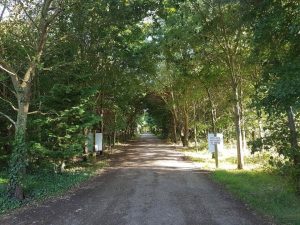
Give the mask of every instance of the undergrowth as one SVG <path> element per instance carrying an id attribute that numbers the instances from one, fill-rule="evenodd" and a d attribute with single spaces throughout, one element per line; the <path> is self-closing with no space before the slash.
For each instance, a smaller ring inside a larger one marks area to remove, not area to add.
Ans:
<path id="1" fill-rule="evenodd" d="M 0 214 L 6 213 L 11 210 L 22 206 L 28 204 L 42 200 L 65 193 L 67 191 L 85 181 L 97 173 L 98 170 L 106 166 L 107 164 L 106 160 L 101 160 L 101 161 L 78 163 L 72 166 L 62 173 L 54 173 L 53 171 L 45 170 L 37 170 L 30 172 L 24 177 L 24 181 L 25 199 L 22 201 L 15 200 L 8 197 L 7 189 L 8 177 L 7 172 L 3 171 L 0 174 Z"/>

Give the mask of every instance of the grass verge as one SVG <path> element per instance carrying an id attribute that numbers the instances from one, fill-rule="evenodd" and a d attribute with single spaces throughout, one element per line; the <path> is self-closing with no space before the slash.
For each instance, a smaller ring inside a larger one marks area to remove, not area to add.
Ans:
<path id="1" fill-rule="evenodd" d="M 290 178 L 278 174 L 274 168 L 270 167 L 268 162 L 270 155 L 267 153 L 261 153 L 245 157 L 245 170 L 236 170 L 236 156 L 228 156 L 224 154 L 219 158 L 219 165 L 221 169 L 215 170 L 215 161 L 211 158 L 211 154 L 208 153 L 206 149 L 199 151 L 192 148 L 190 149 L 180 149 L 179 151 L 183 152 L 187 160 L 190 160 L 198 164 L 201 169 L 209 170 L 212 171 L 212 179 L 225 186 L 225 188 L 251 207 L 255 210 L 265 215 L 270 216 L 273 220 L 279 224 L 290 225 L 300 225 L 300 196 L 296 194 L 295 187 Z"/>
<path id="2" fill-rule="evenodd" d="M 212 175 L 213 180 L 224 185 L 231 192 L 253 208 L 262 213 L 271 216 L 277 222 L 281 224 L 292 225 L 300 225 L 300 197 L 296 193 L 292 183 L 285 177 L 262 170 L 245 171 L 229 170 L 216 170 Z"/>
<path id="3" fill-rule="evenodd" d="M 0 173 L 0 214 L 3 214 L 20 207 L 29 204 L 62 194 L 74 187 L 87 180 L 91 177 L 97 174 L 97 172 L 108 164 L 106 160 L 100 160 L 102 161 L 89 162 L 81 163 L 74 165 L 63 173 L 60 174 L 54 173 L 51 171 L 43 171 L 43 170 L 31 173 L 26 175 L 24 183 L 24 188 L 26 196 L 25 200 L 21 201 L 18 201 L 8 198 L 7 193 L 7 187 L 8 177 L 7 173 L 3 172 Z"/>

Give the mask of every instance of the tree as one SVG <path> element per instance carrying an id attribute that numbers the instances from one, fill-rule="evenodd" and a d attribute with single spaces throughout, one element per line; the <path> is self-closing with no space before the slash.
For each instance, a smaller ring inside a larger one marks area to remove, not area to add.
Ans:
<path id="1" fill-rule="evenodd" d="M 262 78 L 257 86 L 256 104 L 261 109 L 265 110 L 269 115 L 269 123 L 272 127 L 271 131 L 272 143 L 277 149 L 279 153 L 283 155 L 292 162 L 292 168 L 297 184 L 298 191 L 300 191 L 300 152 L 297 125 L 297 117 L 300 103 L 299 99 L 300 93 L 300 78 L 299 74 L 300 68 L 300 52 L 299 33 L 300 17 L 299 15 L 300 3 L 296 1 L 278 1 L 274 0 L 270 1 L 253 2 L 247 7 L 251 9 L 247 15 L 246 13 L 247 18 L 251 23 L 254 34 L 253 44 L 254 46 L 253 53 L 257 59 L 257 63 L 262 67 Z M 272 126 L 274 119 L 281 123 L 286 119 L 289 132 L 284 125 L 282 128 Z M 285 139 L 288 135 L 289 147 Z M 281 115 L 286 114 L 285 119 Z"/>
<path id="2" fill-rule="evenodd" d="M 204 51 L 208 55 L 216 61 L 219 65 L 223 67 L 225 72 L 223 75 L 227 76 L 232 90 L 232 100 L 234 120 L 236 133 L 237 147 L 238 168 L 242 170 L 243 166 L 243 102 L 242 95 L 244 87 L 243 81 L 247 75 L 245 68 L 245 60 L 249 51 L 249 45 L 248 41 L 250 36 L 248 29 L 243 23 L 241 5 L 236 1 L 220 2 L 222 1 L 204 1 L 198 5 L 200 9 L 197 18 L 202 22 L 199 31 L 199 36 L 208 43 Z"/>
<path id="3" fill-rule="evenodd" d="M 34 5 L 28 1 L 18 1 L 12 2 L 8 8 L 10 20 L 1 21 L 1 29 L 4 31 L 1 36 L 1 48 L 0 69 L 7 74 L 10 78 L 14 89 L 14 93 L 17 100 L 17 107 L 11 103 L 12 107 L 17 111 L 17 118 L 15 122 L 10 116 L 0 113 L 5 117 L 15 126 L 15 133 L 14 148 L 10 163 L 10 194 L 21 200 L 24 196 L 21 185 L 22 175 L 25 171 L 26 163 L 26 155 L 27 153 L 25 141 L 27 124 L 27 116 L 33 112 L 29 112 L 30 102 L 31 88 L 36 75 L 36 71 L 41 65 L 44 52 L 50 27 L 58 15 L 63 9 L 62 4 L 53 0 L 44 0 L 41 4 L 35 3 Z M 16 45 L 19 51 L 16 58 L 15 52 L 10 50 Z"/>

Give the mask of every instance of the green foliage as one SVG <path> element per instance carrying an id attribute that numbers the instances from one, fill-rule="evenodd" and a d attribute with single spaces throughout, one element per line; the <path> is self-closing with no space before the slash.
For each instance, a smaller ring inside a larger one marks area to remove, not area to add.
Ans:
<path id="1" fill-rule="evenodd" d="M 60 195 L 75 187 L 81 183 L 85 181 L 96 174 L 98 170 L 106 166 L 107 165 L 106 161 L 102 160 L 94 163 L 80 163 L 69 168 L 63 173 L 53 173 L 53 171 L 46 170 L 40 169 L 30 173 L 24 175 L 23 183 L 25 190 L 26 195 L 26 199 L 22 201 L 17 200 L 9 198 L 7 195 L 8 174 L 3 172 L 0 173 L 0 214 L 7 213 L 13 209 L 39 201 L 44 200 L 50 197 Z"/>
<path id="2" fill-rule="evenodd" d="M 289 1 L 285 2 L 273 0 L 274 1 L 264 1 L 252 5 L 252 11 L 250 10 L 252 18 L 254 37 L 253 41 L 255 58 L 262 64 L 262 79 L 258 82 L 256 100 L 257 105 L 261 107 L 271 114 L 275 114 L 280 116 L 281 113 L 286 113 L 287 109 L 291 106 L 298 112 L 300 101 L 299 97 L 300 95 L 300 79 L 299 75 L 300 67 L 300 60 L 299 56 L 300 52 L 299 35 L 300 16 L 299 15 L 299 4 L 295 1 Z"/>
<path id="3" fill-rule="evenodd" d="M 92 99 L 94 95 L 89 93 L 87 97 L 85 90 L 77 90 L 77 88 L 73 86 L 54 85 L 50 93 L 52 94 L 44 99 L 44 107 L 43 111 L 49 111 L 49 114 L 44 115 L 32 121 L 31 126 L 40 128 L 39 133 L 36 137 L 36 141 L 31 141 L 30 154 L 31 162 L 40 163 L 42 159 L 56 162 L 57 164 L 70 159 L 75 156 L 80 156 L 83 152 L 83 145 L 85 141 L 84 129 L 91 129 L 95 125 L 99 123 L 101 118 L 95 114 L 91 112 L 91 104 L 90 99 Z"/>
<path id="4" fill-rule="evenodd" d="M 271 156 L 268 161 L 270 165 L 278 170 L 282 175 L 293 178 L 296 186 L 297 184 L 300 172 L 300 165 L 294 164 L 294 159 L 300 155 L 299 149 L 295 149 L 291 147 L 290 140 L 290 131 L 287 125 L 287 119 L 285 114 L 276 112 L 278 113 L 269 115 L 265 123 L 264 130 L 264 137 L 255 139 L 255 140 L 248 142 L 251 148 L 253 153 L 259 151 L 263 150 L 268 151 L 275 153 L 276 152 L 275 156 Z"/>
<path id="5" fill-rule="evenodd" d="M 170 133 L 170 118 L 171 120 L 170 112 L 167 105 L 166 104 L 160 96 L 154 94 L 150 94 L 146 96 L 145 97 L 144 102 L 144 106 L 147 110 L 147 113 L 149 113 L 149 117 L 147 118 L 147 122 L 150 128 L 150 131 L 157 135 L 161 136 L 161 137 L 165 138 L 169 137 Z"/>
<path id="6" fill-rule="evenodd" d="M 299 183 L 300 171 L 300 164 L 297 162 L 300 157 L 300 151 L 299 147 L 293 147 L 292 143 L 297 143 L 297 133 L 299 129 L 297 116 L 299 113 L 300 97 L 300 79 L 299 75 L 300 67 L 300 57 L 299 32 L 300 18 L 299 14 L 300 6 L 297 1 L 281 1 L 274 0 L 270 1 L 253 2 L 248 6 L 250 10 L 245 14 L 248 21 L 250 21 L 253 32 L 253 41 L 252 57 L 261 69 L 261 77 L 256 84 L 256 94 L 253 100 L 255 106 L 258 112 L 264 111 L 268 113 L 268 117 L 265 126 L 266 136 L 252 142 L 254 149 L 269 149 L 276 150 L 284 159 L 284 161 L 277 161 L 274 157 L 270 161 L 271 164 L 278 167 L 286 174 L 291 174 Z M 296 127 L 296 136 L 292 135 L 290 121 L 287 121 L 290 106 L 294 110 Z"/>

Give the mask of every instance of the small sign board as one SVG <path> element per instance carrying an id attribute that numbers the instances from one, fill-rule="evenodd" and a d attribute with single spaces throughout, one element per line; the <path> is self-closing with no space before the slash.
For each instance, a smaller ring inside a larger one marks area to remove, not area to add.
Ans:
<path id="1" fill-rule="evenodd" d="M 224 146 L 223 139 L 223 134 L 221 133 L 217 133 L 216 135 L 213 133 L 209 133 L 208 136 L 208 142 L 209 152 L 214 153 L 215 151 L 215 145 L 217 145 L 218 149 L 218 151 L 222 151 L 223 149 L 223 144 Z"/>
<path id="2" fill-rule="evenodd" d="M 95 136 L 95 151 L 98 152 L 103 150 L 103 134 L 101 133 L 96 133 Z"/>
<path id="3" fill-rule="evenodd" d="M 220 144 L 221 142 L 221 138 L 220 137 L 210 136 L 209 138 L 209 142 L 212 144 Z"/>

